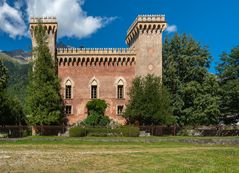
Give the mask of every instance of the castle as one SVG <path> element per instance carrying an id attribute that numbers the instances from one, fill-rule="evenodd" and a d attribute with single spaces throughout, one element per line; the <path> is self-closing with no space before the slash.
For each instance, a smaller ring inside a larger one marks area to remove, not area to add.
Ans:
<path id="1" fill-rule="evenodd" d="M 166 29 L 167 25 L 164 15 L 139 15 L 128 29 L 126 37 L 126 42 L 129 48 L 56 48 L 56 42 L 58 25 L 55 17 L 41 18 L 30 18 L 30 29 L 32 37 L 32 47 L 36 47 L 36 42 L 34 36 L 34 27 L 37 27 L 39 21 L 43 24 L 47 31 L 48 39 L 48 45 L 52 56 L 57 66 L 57 71 L 58 75 L 61 80 L 61 93 L 64 100 L 65 108 L 65 112 L 67 116 L 69 124 L 73 124 L 79 122 L 87 117 L 87 112 L 86 105 L 89 100 L 97 98 L 106 100 L 108 106 L 106 113 L 110 118 L 122 124 L 125 124 L 125 119 L 121 116 L 129 99 L 128 93 L 133 79 L 137 76 L 144 76 L 150 73 L 162 77 L 162 32 Z"/>

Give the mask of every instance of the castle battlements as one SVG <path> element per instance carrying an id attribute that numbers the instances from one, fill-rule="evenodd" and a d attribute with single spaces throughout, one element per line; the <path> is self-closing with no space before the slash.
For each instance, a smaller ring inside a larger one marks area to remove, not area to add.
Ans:
<path id="1" fill-rule="evenodd" d="M 77 54 L 82 55 L 114 55 L 126 55 L 130 54 L 135 55 L 135 50 L 131 48 L 57 48 L 57 54 L 60 55 L 64 54 L 65 55 Z"/>
<path id="2" fill-rule="evenodd" d="M 129 28 L 127 32 L 127 36 L 131 31 L 137 24 L 137 23 L 142 22 L 140 23 L 147 22 L 145 23 L 150 22 L 165 22 L 165 15 L 138 15 L 137 17 Z"/>
<path id="3" fill-rule="evenodd" d="M 137 38 L 138 34 L 140 33 L 145 34 L 143 33 L 152 34 L 160 34 L 166 29 L 167 25 L 165 17 L 165 15 L 138 15 L 134 22 L 133 23 L 127 31 L 126 42 L 129 46 L 131 46 Z"/>
<path id="4" fill-rule="evenodd" d="M 30 19 L 30 23 L 40 23 L 38 22 L 47 23 L 57 23 L 56 17 L 31 17 Z"/>

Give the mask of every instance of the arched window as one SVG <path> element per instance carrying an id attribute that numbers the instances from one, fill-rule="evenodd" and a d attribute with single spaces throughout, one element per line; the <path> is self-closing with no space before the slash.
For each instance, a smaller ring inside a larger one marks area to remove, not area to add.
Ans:
<path id="1" fill-rule="evenodd" d="M 98 95 L 97 90 L 98 89 L 97 86 L 98 85 L 96 80 L 93 80 L 91 84 L 91 99 L 96 99 L 97 97 L 97 93 Z"/>
<path id="2" fill-rule="evenodd" d="M 66 84 L 65 82 L 65 98 L 67 99 L 71 99 L 72 97 L 72 84 L 70 80 L 67 80 Z"/>
<path id="3" fill-rule="evenodd" d="M 122 80 L 119 80 L 117 86 L 117 98 L 119 99 L 123 99 L 124 97 L 124 84 Z"/>

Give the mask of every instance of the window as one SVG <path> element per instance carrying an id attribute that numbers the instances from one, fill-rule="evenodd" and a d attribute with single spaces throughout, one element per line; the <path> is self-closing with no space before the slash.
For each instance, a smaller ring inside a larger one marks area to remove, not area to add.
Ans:
<path id="1" fill-rule="evenodd" d="M 93 85 L 92 87 L 91 85 L 91 97 L 92 99 L 96 99 L 97 97 L 97 86 Z"/>
<path id="2" fill-rule="evenodd" d="M 124 85 L 122 80 L 121 79 L 118 83 L 117 88 L 117 98 L 119 99 L 123 99 L 124 97 Z"/>
<path id="3" fill-rule="evenodd" d="M 68 115 L 72 114 L 72 106 L 70 105 L 66 105 L 65 108 L 65 114 Z"/>
<path id="4" fill-rule="evenodd" d="M 72 97 L 72 86 L 70 81 L 69 80 L 66 82 L 65 89 L 65 98 L 67 99 L 71 99 Z"/>
<path id="5" fill-rule="evenodd" d="M 97 97 L 97 82 L 94 80 L 91 85 L 91 97 L 92 99 L 96 99 Z"/>
<path id="6" fill-rule="evenodd" d="M 123 110 L 124 106 L 122 105 L 118 105 L 117 108 L 117 115 L 122 115 L 123 114 Z"/>
<path id="7" fill-rule="evenodd" d="M 117 95 L 118 99 L 120 99 L 124 98 L 123 95 L 123 85 L 118 85 L 118 91 Z"/>

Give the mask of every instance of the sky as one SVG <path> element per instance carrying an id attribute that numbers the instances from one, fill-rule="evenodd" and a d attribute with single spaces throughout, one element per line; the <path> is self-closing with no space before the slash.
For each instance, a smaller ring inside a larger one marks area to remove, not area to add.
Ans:
<path id="1" fill-rule="evenodd" d="M 31 51 L 31 41 L 29 31 L 29 17 L 33 16 L 37 17 L 42 16 L 56 16 L 58 23 L 58 35 L 57 42 L 61 42 L 74 47 L 105 47 L 109 48 L 118 47 L 128 47 L 125 43 L 125 38 L 127 30 L 134 20 L 139 14 L 165 14 L 169 27 L 164 33 L 164 38 L 167 33 L 171 37 L 177 32 L 180 34 L 185 33 L 192 36 L 196 40 L 203 46 L 207 46 L 210 52 L 213 57 L 213 61 L 209 70 L 210 72 L 215 73 L 215 65 L 219 62 L 219 58 L 223 51 L 230 52 L 231 49 L 239 44 L 239 0 L 0 0 L 0 50 L 8 50 L 23 49 L 27 51 Z"/>

